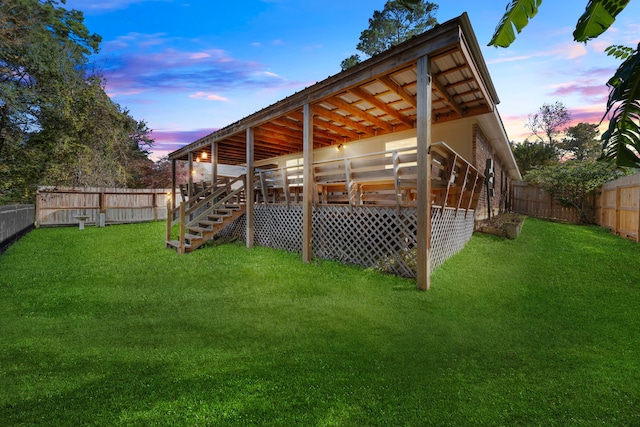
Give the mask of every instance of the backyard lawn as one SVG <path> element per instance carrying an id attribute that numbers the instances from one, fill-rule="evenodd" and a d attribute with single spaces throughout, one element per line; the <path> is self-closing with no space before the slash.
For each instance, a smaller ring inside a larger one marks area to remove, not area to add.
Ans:
<path id="1" fill-rule="evenodd" d="M 618 238 L 599 228 L 566 225 L 526 219 L 521 236 L 514 241 L 476 234 L 466 248 L 435 271 L 430 292 L 416 291 L 415 282 L 323 260 L 302 265 L 299 255 L 263 248 L 248 249 L 236 244 L 210 246 L 184 256 L 163 248 L 164 223 L 96 227 L 35 229 L 0 257 L 0 424 L 4 426 L 156 425 L 177 426 L 309 426 L 528 425 L 565 426 L 640 425 L 640 244 Z"/>

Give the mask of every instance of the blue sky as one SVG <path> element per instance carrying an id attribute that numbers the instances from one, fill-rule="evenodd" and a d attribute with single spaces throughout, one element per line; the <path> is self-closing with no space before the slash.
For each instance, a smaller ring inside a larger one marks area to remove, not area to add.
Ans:
<path id="1" fill-rule="evenodd" d="M 207 0 L 67 0 L 66 8 L 84 11 L 87 28 L 103 37 L 100 53 L 92 59 L 107 79 L 107 92 L 119 104 L 129 109 L 134 118 L 147 121 L 156 141 L 152 154 L 155 159 L 340 71 L 340 61 L 357 51 L 355 47 L 374 10 L 381 10 L 386 0 L 257 0 L 235 1 Z M 608 92 L 605 83 L 619 65 L 617 60 L 606 56 L 603 49 L 612 44 L 636 45 L 640 40 L 640 1 L 631 1 L 608 32 L 586 45 L 573 42 L 571 34 L 588 0 L 548 1 L 543 3 L 538 14 L 508 50 L 486 46 L 509 1 L 505 0 L 439 1 L 437 20 L 442 23 L 467 11 L 501 101 L 499 107 L 510 140 L 521 141 L 529 135 L 523 125 L 529 114 L 536 112 L 543 103 L 562 101 L 571 111 L 574 123 L 582 121 L 597 123 L 602 116 Z"/>

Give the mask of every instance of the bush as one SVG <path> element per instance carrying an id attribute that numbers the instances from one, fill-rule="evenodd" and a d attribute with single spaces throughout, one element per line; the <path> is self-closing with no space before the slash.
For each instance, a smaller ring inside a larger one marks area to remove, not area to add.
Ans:
<path id="1" fill-rule="evenodd" d="M 529 171 L 524 177 L 527 182 L 538 185 L 544 190 L 564 205 L 576 208 L 579 214 L 581 223 L 590 224 L 595 222 L 595 193 L 605 183 L 625 175 L 625 171 L 618 170 L 612 162 L 590 160 L 582 161 L 569 160 L 564 162 Z"/>

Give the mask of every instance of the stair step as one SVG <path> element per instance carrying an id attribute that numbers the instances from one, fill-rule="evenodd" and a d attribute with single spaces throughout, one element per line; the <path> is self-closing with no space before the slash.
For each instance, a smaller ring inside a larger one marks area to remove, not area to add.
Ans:
<path id="1" fill-rule="evenodd" d="M 219 222 L 223 222 L 223 218 L 226 218 L 231 216 L 231 213 L 224 213 L 222 214 L 212 214 L 208 215 L 208 218 L 213 221 Z"/>
<path id="2" fill-rule="evenodd" d="M 211 227 L 215 225 L 222 224 L 223 222 L 221 219 L 219 220 L 214 220 L 216 221 L 210 220 L 202 220 L 197 223 L 202 226 L 206 226 Z"/>
<path id="3" fill-rule="evenodd" d="M 179 248 L 180 246 L 180 245 L 179 241 L 175 240 L 171 240 L 166 242 L 167 246 L 170 246 L 174 248 Z M 188 249 L 192 248 L 191 247 L 191 245 L 189 244 L 185 244 L 185 248 Z"/>
<path id="4" fill-rule="evenodd" d="M 188 230 L 191 231 L 198 233 L 203 233 L 209 231 L 213 231 L 209 228 L 202 227 L 196 226 L 191 226 L 193 227 L 188 227 Z M 200 236 L 199 236 L 197 237 L 202 237 Z"/>
<path id="5" fill-rule="evenodd" d="M 203 237 L 198 235 L 187 233 L 185 233 L 185 239 L 191 241 L 196 240 L 200 240 L 204 239 Z"/>

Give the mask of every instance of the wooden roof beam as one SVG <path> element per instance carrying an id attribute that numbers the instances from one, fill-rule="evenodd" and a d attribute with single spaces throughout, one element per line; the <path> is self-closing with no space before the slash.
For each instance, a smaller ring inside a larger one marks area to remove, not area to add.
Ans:
<path id="1" fill-rule="evenodd" d="M 318 106 L 315 110 L 317 113 L 317 115 L 330 120 L 334 122 L 339 123 L 354 129 L 359 132 L 374 136 L 376 133 L 375 129 L 350 119 L 349 116 L 343 116 L 339 114 L 334 111 L 328 110 L 323 107 Z"/>
<path id="2" fill-rule="evenodd" d="M 380 110 L 397 120 L 402 122 L 408 126 L 413 127 L 414 124 L 413 121 L 406 116 L 402 114 L 397 110 L 380 100 L 376 97 L 360 87 L 359 87 L 349 89 L 349 93 L 350 92 L 360 98 L 364 101 L 369 103 Z"/>
<path id="3" fill-rule="evenodd" d="M 258 127 L 257 129 L 262 129 L 268 131 L 270 131 L 287 136 L 288 137 L 294 138 L 302 141 L 302 131 L 298 131 L 290 128 L 281 126 L 273 123 L 274 122 L 266 122 Z"/>
<path id="4" fill-rule="evenodd" d="M 448 104 L 458 113 L 460 117 L 464 117 L 464 113 L 460 107 L 457 103 L 445 88 L 440 82 L 435 75 L 431 80 L 434 87 L 438 91 L 440 95 L 444 100 L 444 102 Z"/>
<path id="5" fill-rule="evenodd" d="M 342 126 L 334 125 L 333 123 L 316 118 L 314 120 L 314 136 L 317 131 L 322 131 L 321 129 L 316 130 L 315 127 L 316 126 L 324 127 L 330 131 L 337 133 L 335 136 L 335 140 L 340 143 L 340 139 L 345 140 L 345 139 L 352 140 L 357 140 L 362 138 L 362 135 L 354 131 L 349 130 Z"/>
<path id="6" fill-rule="evenodd" d="M 354 105 L 358 102 L 351 104 L 337 97 L 330 97 L 327 101 L 342 110 L 355 116 L 359 116 L 366 121 L 373 123 L 373 125 L 379 128 L 386 130 L 390 132 L 393 131 L 393 125 L 368 113 L 360 108 L 359 108 Z"/>
<path id="7" fill-rule="evenodd" d="M 339 135 L 332 135 L 326 132 L 325 131 L 322 135 L 329 139 L 332 139 L 339 142 L 340 137 L 342 139 L 347 138 L 351 140 L 356 140 L 361 138 L 361 135 L 354 131 L 346 129 L 342 127 L 334 125 L 329 122 L 324 121 L 320 119 L 316 116 L 314 119 L 314 125 L 320 126 L 335 132 Z M 297 117 L 294 113 L 289 115 L 297 119 Z M 302 119 L 303 115 L 300 112 L 298 116 Z M 314 135 L 319 131 L 314 128 Z"/>
<path id="8" fill-rule="evenodd" d="M 382 76 L 377 79 L 390 89 L 396 93 L 403 99 L 414 107 L 417 107 L 417 103 L 416 98 L 403 87 L 394 81 L 391 77 L 387 76 Z"/>

